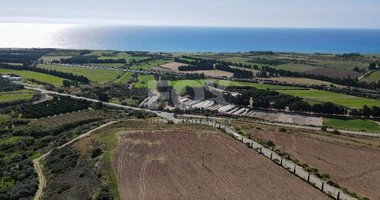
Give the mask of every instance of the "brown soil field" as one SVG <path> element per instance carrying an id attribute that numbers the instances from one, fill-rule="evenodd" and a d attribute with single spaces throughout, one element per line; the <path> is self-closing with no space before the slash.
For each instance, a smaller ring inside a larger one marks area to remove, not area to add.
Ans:
<path id="1" fill-rule="evenodd" d="M 229 72 L 227 72 L 219 70 L 201 70 L 197 71 L 181 71 L 184 73 L 196 73 L 200 74 L 202 73 L 206 76 L 221 76 L 232 77 L 233 75 L 233 73 Z"/>
<path id="2" fill-rule="evenodd" d="M 169 63 L 161 65 L 161 67 L 169 69 L 174 71 L 178 71 L 178 67 L 180 66 L 187 65 L 187 64 L 176 62 L 173 62 Z"/>
<path id="3" fill-rule="evenodd" d="M 292 84 L 297 84 L 320 85 L 329 85 L 333 83 L 330 82 L 322 81 L 314 79 L 302 78 L 283 77 L 282 77 L 273 77 L 269 78 L 265 78 L 265 80 L 272 80 L 277 81 L 284 82 Z M 333 84 L 338 87 L 347 87 L 341 85 Z"/>
<path id="4" fill-rule="evenodd" d="M 328 68 L 317 68 L 319 69 L 315 69 L 304 72 L 307 74 L 321 75 L 326 76 L 333 78 L 349 78 L 347 77 L 355 78 L 361 76 L 361 74 L 357 72 L 343 70 Z"/>
<path id="5" fill-rule="evenodd" d="M 126 131 L 120 133 L 120 146 L 114 151 L 113 166 L 117 174 L 119 192 L 122 199 L 328 199 L 327 196 L 303 181 L 247 147 L 243 144 L 226 135 L 212 131 L 194 131 L 183 128 L 179 130 L 172 130 L 168 131 L 162 130 L 157 131 L 141 130 Z"/>
<path id="6" fill-rule="evenodd" d="M 252 138 L 267 140 L 272 140 L 278 149 L 287 153 L 293 158 L 298 160 L 302 163 L 306 163 L 311 167 L 318 169 L 320 174 L 326 173 L 331 176 L 331 180 L 346 188 L 350 191 L 357 193 L 361 197 L 366 196 L 372 199 L 380 199 L 380 161 L 380 151 L 378 147 L 370 148 L 360 147 L 350 144 L 350 145 L 338 142 L 328 141 L 320 138 L 312 137 L 305 135 L 295 134 L 291 131 L 293 134 L 275 131 L 261 130 L 251 130 L 250 134 Z M 358 142 L 362 140 L 356 138 L 351 139 Z M 366 142 L 365 138 L 362 142 Z"/>

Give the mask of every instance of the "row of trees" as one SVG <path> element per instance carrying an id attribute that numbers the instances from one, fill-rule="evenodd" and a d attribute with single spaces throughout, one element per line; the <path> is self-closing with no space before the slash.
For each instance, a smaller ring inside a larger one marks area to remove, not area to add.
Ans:
<path id="1" fill-rule="evenodd" d="M 202 66 L 194 65 L 187 65 L 182 66 L 179 66 L 178 69 L 180 71 L 191 71 L 206 70 L 214 70 L 214 66 L 212 65 L 206 65 Z"/>
<path id="2" fill-rule="evenodd" d="M 366 105 L 364 105 L 362 109 L 352 109 L 350 113 L 351 115 L 356 116 L 363 116 L 368 117 L 372 116 L 376 118 L 379 118 L 380 116 L 380 108 L 376 106 L 370 107 Z"/>
<path id="3" fill-rule="evenodd" d="M 311 105 L 300 98 L 289 95 L 282 94 L 278 92 L 270 90 L 255 89 L 249 88 L 244 89 L 240 88 L 243 94 L 236 96 L 234 96 L 229 93 L 225 94 L 224 98 L 225 98 L 227 102 L 237 105 L 244 106 L 249 106 L 251 97 L 253 102 L 252 106 L 256 108 L 270 108 L 284 110 L 287 108 L 290 110 L 296 111 L 311 112 L 325 114 L 347 114 L 347 109 L 329 102 L 323 103 L 318 103 Z M 231 90 L 230 86 L 226 90 Z"/>
<path id="4" fill-rule="evenodd" d="M 254 78 L 254 75 L 252 71 L 244 70 L 236 68 L 231 68 L 228 62 L 220 61 L 215 65 L 215 69 L 224 71 L 231 72 L 233 73 L 233 77 L 236 78 L 248 78 L 246 79 Z"/>
<path id="5" fill-rule="evenodd" d="M 285 70 L 280 70 L 272 67 L 266 66 L 262 66 L 262 69 L 260 73 L 259 72 L 259 77 L 269 77 L 267 76 L 274 77 L 278 76 L 287 77 L 300 77 L 314 79 L 330 82 L 337 84 L 354 87 L 357 87 L 371 89 L 376 89 L 380 88 L 380 81 L 377 83 L 372 82 L 372 83 L 363 82 L 359 82 L 357 79 L 347 78 L 342 79 L 338 78 L 334 78 L 326 76 L 321 75 L 309 74 L 301 72 L 293 72 Z"/>
<path id="6" fill-rule="evenodd" d="M 25 88 L 21 85 L 15 84 L 8 81 L 9 80 L 3 79 L 1 76 L 0 79 L 0 92 L 9 91 L 19 90 Z"/>
<path id="7" fill-rule="evenodd" d="M 126 63 L 126 60 L 124 59 L 99 59 L 98 60 L 99 56 L 93 55 L 87 56 L 79 55 L 71 58 L 64 59 L 60 59 L 61 64 L 62 63 L 71 64 L 75 63 L 76 64 L 96 63 Z"/>
<path id="8" fill-rule="evenodd" d="M 63 72 L 55 70 L 51 70 L 42 68 L 34 67 L 28 67 L 27 65 L 19 66 L 4 64 L 0 64 L 0 68 L 8 69 L 21 70 L 25 70 L 32 71 L 40 73 L 48 74 L 59 77 L 67 79 L 73 80 L 84 83 L 88 84 L 90 82 L 88 78 L 84 76 L 80 75 L 76 75 L 71 73 Z"/>
<path id="9" fill-rule="evenodd" d="M 44 55 L 53 51 L 52 49 L 0 49 L 0 63 L 22 63 L 28 65 L 29 65 L 34 61 L 38 59 Z"/>
<path id="10" fill-rule="evenodd" d="M 89 108 L 92 104 L 85 100 L 77 99 L 73 99 L 70 97 L 54 97 L 53 100 L 43 102 L 35 105 L 27 104 L 19 106 L 18 109 L 19 113 L 21 113 L 24 118 L 38 118 L 56 115 L 59 114 L 66 113 Z"/>

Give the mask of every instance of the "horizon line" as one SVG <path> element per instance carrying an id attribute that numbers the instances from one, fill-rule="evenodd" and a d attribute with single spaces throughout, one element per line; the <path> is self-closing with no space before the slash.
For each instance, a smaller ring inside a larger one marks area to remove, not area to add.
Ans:
<path id="1" fill-rule="evenodd" d="M 208 25 L 176 25 L 154 24 L 117 24 L 119 23 L 112 24 L 108 24 L 98 23 L 100 24 L 90 23 L 87 24 L 83 23 L 70 23 L 48 22 L 1 22 L 0 20 L 0 25 L 5 24 L 26 24 L 30 25 L 34 24 L 43 25 L 56 25 L 79 26 L 119 26 L 142 27 L 178 27 L 187 28 L 185 27 L 192 28 L 240 28 L 244 29 L 245 28 L 250 29 L 248 28 L 269 29 L 325 29 L 358 30 L 380 30 L 380 26 L 379 28 L 371 27 L 306 27 L 298 26 L 300 27 L 294 26 L 230 26 Z"/>

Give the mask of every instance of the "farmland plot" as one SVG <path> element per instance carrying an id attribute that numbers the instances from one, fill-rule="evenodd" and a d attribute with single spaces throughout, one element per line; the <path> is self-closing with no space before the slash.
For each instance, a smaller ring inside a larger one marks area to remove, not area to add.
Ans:
<path id="1" fill-rule="evenodd" d="M 329 199 L 325 195 L 303 181 L 292 175 L 272 162 L 258 154 L 244 145 L 225 135 L 219 133 L 187 131 L 183 130 L 173 131 L 159 130 L 161 131 L 139 131 L 125 132 L 120 134 L 121 139 L 119 147 L 115 150 L 113 164 L 118 180 L 118 187 L 121 199 Z"/>

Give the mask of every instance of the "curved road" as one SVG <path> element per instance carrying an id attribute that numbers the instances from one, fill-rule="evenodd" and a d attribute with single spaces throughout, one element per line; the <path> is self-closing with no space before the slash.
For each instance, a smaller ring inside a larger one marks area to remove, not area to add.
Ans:
<path id="1" fill-rule="evenodd" d="M 51 152 L 52 151 L 49 151 L 38 158 L 33 160 L 35 170 L 37 171 L 39 181 L 39 185 L 38 189 L 34 198 L 34 200 L 38 200 L 41 198 L 43 189 L 46 185 L 46 179 L 44 175 L 43 175 L 41 163 L 40 165 L 39 161 L 47 157 Z M 114 121 L 104 124 L 81 135 L 80 135 L 72 140 L 58 147 L 58 149 L 62 148 L 76 141 L 88 136 L 95 131 L 112 124 L 116 122 L 117 121 Z"/>

